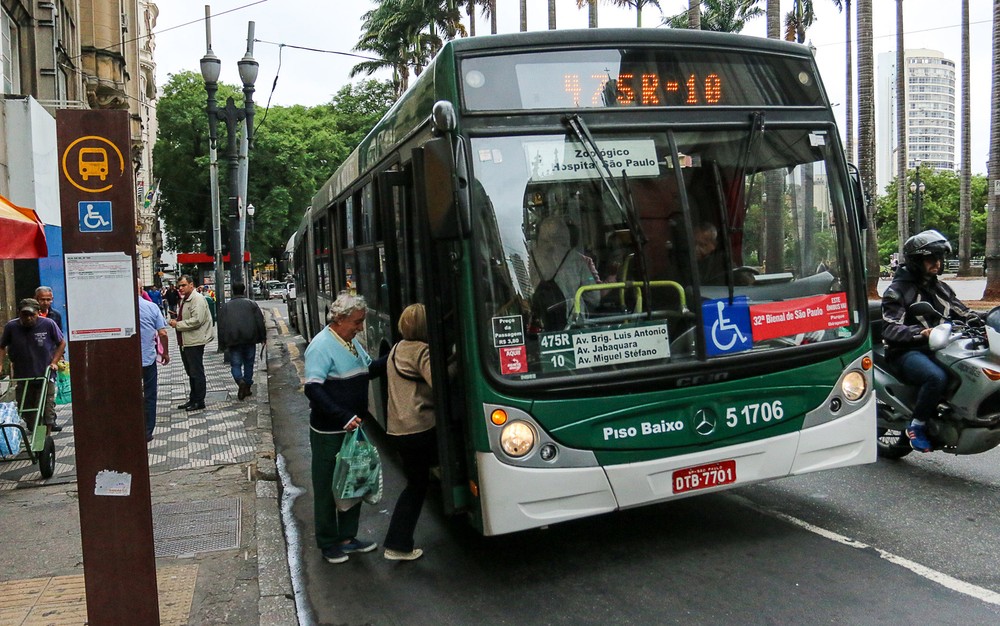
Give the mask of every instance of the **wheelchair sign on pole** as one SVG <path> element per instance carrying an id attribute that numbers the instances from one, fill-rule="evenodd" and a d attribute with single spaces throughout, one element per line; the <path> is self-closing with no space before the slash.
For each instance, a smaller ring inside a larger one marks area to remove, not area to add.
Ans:
<path id="1" fill-rule="evenodd" d="M 109 201 L 91 201 L 81 201 L 78 203 L 79 225 L 80 232 L 88 233 L 91 232 L 113 232 L 112 203 Z"/>
<path id="2" fill-rule="evenodd" d="M 702 316 L 703 320 L 703 330 L 706 342 L 706 353 L 710 356 L 747 350 L 751 349 L 753 344 L 750 321 L 749 304 L 746 296 L 737 296 L 730 302 L 728 298 L 708 301 L 703 304 Z"/>

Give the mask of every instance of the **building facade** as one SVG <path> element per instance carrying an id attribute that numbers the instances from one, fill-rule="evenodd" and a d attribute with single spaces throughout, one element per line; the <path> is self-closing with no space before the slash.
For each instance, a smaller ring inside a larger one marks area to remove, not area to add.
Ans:
<path id="1" fill-rule="evenodd" d="M 951 170 L 956 170 L 956 63 L 945 58 L 941 52 L 927 49 L 905 50 L 904 59 L 906 70 L 906 120 L 908 169 L 913 169 L 919 161 L 922 167 Z M 898 144 L 896 129 L 896 52 L 887 52 L 878 56 L 877 101 L 877 186 L 882 191 L 896 176 L 896 148 Z"/>
<path id="2" fill-rule="evenodd" d="M 35 209 L 45 226 L 49 257 L 37 260 L 0 260 L 0 318 L 12 319 L 16 301 L 32 295 L 40 283 L 54 288 L 54 305 L 66 316 L 65 286 L 55 118 L 58 109 L 128 109 L 131 122 L 131 158 L 136 177 L 136 189 L 143 188 L 143 197 L 137 196 L 137 226 L 140 244 L 135 252 L 140 277 L 151 285 L 159 238 L 154 202 L 143 203 L 151 187 L 152 143 L 155 139 L 155 95 L 152 32 L 157 14 L 156 7 L 146 0 L 3 0 L 0 4 L 0 64 L 2 95 L 0 102 L 0 193 L 17 205 Z"/>

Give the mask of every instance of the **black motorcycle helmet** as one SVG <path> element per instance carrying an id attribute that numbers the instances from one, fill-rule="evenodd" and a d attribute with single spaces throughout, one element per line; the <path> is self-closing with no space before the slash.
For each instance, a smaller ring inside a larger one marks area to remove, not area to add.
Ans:
<path id="1" fill-rule="evenodd" d="M 904 244 L 903 251 L 908 267 L 919 276 L 923 276 L 924 268 L 924 260 L 931 258 L 936 258 L 943 263 L 945 256 L 952 252 L 952 248 L 946 237 L 936 230 L 925 230 L 907 239 Z"/>

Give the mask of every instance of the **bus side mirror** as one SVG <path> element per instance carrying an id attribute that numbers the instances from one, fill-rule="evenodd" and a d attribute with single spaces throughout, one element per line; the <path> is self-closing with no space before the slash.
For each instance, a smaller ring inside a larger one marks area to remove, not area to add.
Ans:
<path id="1" fill-rule="evenodd" d="M 861 231 L 865 231 L 868 227 L 868 199 L 864 191 L 859 170 L 855 165 L 849 163 L 848 165 L 851 184 L 851 189 L 854 200 L 854 204 L 858 224 Z"/>

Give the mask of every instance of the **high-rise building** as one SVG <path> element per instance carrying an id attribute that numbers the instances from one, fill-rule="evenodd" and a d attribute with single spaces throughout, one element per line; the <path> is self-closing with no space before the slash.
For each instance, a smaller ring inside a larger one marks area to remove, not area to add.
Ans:
<path id="1" fill-rule="evenodd" d="M 955 170 L 956 116 L 956 64 L 943 56 L 942 52 L 926 49 L 905 50 L 904 59 L 906 70 L 906 124 L 908 169 L 914 168 L 919 160 L 923 168 Z M 896 177 L 896 152 L 898 144 L 896 130 L 896 52 L 888 52 L 878 55 L 876 101 L 877 186 L 880 191 Z"/>

